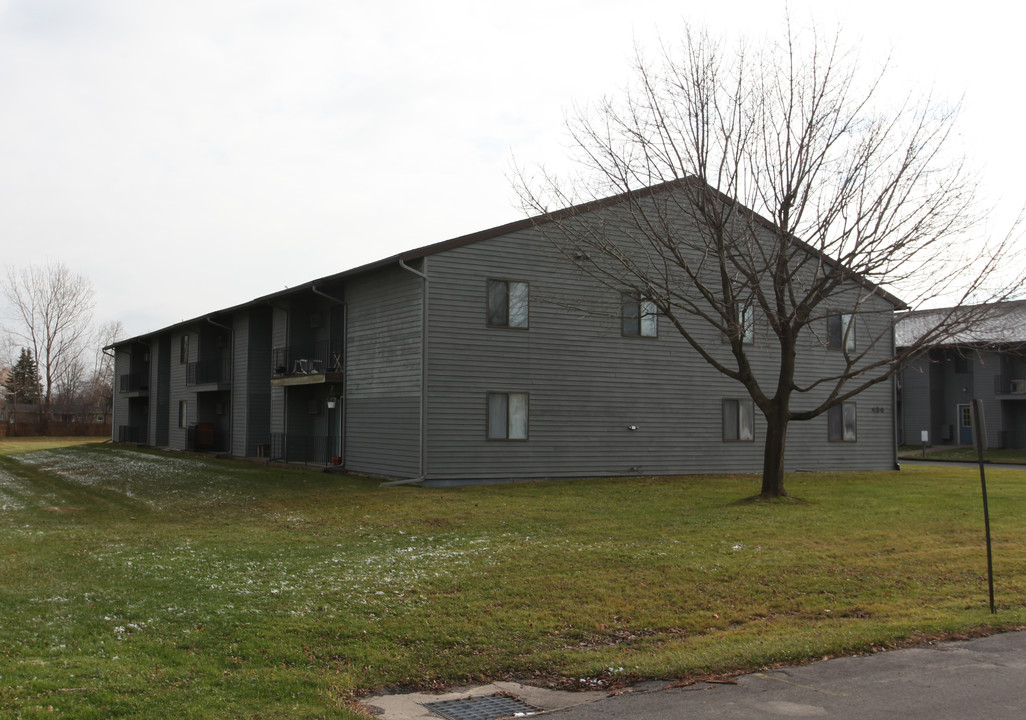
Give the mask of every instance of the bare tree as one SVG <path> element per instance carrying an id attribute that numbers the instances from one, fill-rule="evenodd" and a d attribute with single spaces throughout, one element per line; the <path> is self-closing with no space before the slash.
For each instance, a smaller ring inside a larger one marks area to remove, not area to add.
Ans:
<path id="1" fill-rule="evenodd" d="M 114 356 L 112 352 L 108 353 L 104 348 L 110 347 L 125 336 L 124 327 L 122 321 L 109 321 L 99 326 L 92 344 L 95 352 L 93 370 L 87 391 L 89 400 L 93 405 L 104 408 L 104 413 L 108 414 L 112 411 L 113 397 L 113 388 L 115 372 Z"/>
<path id="2" fill-rule="evenodd" d="M 58 388 L 81 376 L 82 355 L 92 330 L 93 289 L 87 278 L 70 270 L 62 263 L 48 263 L 41 266 L 30 265 L 20 270 L 8 266 L 3 292 L 13 315 L 13 324 L 7 329 L 20 343 L 32 349 L 39 366 L 43 388 L 39 414 L 41 432 L 46 433 L 53 397 Z"/>
<path id="3" fill-rule="evenodd" d="M 830 414 L 859 393 L 885 381 L 926 348 L 971 326 L 986 310 L 944 313 L 909 347 L 893 350 L 893 310 L 944 298 L 953 306 L 1006 299 L 1008 291 L 987 292 L 1013 243 L 1012 234 L 992 244 L 971 237 L 981 218 L 974 194 L 976 183 L 962 159 L 950 149 L 956 112 L 925 98 L 886 103 L 883 69 L 863 81 L 861 58 L 841 47 L 839 33 L 824 40 L 813 31 L 798 33 L 789 24 L 780 40 L 755 49 L 742 45 L 729 49 L 703 32 L 687 31 L 678 47 L 664 48 L 654 63 L 638 54 L 635 85 L 620 99 L 576 110 L 567 123 L 583 172 L 570 178 L 520 173 L 519 188 L 526 209 L 541 216 L 539 227 L 582 272 L 613 289 L 628 293 L 668 320 L 706 363 L 744 387 L 766 422 L 761 496 L 784 496 L 784 460 L 788 423 Z M 747 341 L 755 324 L 766 329 L 774 358 L 769 369 Z M 801 361 L 818 347 L 838 347 L 831 362 Z M 1022 267 L 1003 286 L 1021 287 Z M 582 206 L 589 212 L 547 210 Z M 622 202 L 601 203 L 613 194 Z"/>

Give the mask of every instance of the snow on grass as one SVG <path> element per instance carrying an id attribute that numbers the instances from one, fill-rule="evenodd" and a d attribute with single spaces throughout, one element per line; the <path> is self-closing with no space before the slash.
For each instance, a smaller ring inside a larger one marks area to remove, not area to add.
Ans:
<path id="1" fill-rule="evenodd" d="M 210 502 L 222 499 L 223 493 L 222 483 L 232 477 L 229 473 L 218 471 L 208 464 L 196 459 L 158 455 L 149 455 L 129 450 L 109 449 L 101 453 L 83 452 L 75 448 L 48 449 L 12 456 L 15 461 L 59 477 L 81 487 L 113 490 L 158 509 L 181 502 L 192 501 Z"/>
<path id="2" fill-rule="evenodd" d="M 4 470 L 0 467 L 0 513 L 24 509 L 23 499 L 26 493 L 26 489 L 20 480 Z"/>
<path id="3" fill-rule="evenodd" d="M 228 603 L 227 596 L 247 596 L 246 603 L 260 599 L 277 601 L 278 613 L 303 616 L 315 607 L 331 606 L 333 610 L 343 612 L 355 610 L 371 618 L 401 611 L 404 606 L 419 605 L 427 601 L 427 584 L 439 578 L 447 578 L 474 566 L 496 550 L 488 538 L 469 539 L 456 535 L 445 537 L 420 537 L 405 535 L 392 539 L 401 543 L 387 548 L 377 535 L 371 541 L 325 547 L 303 546 L 285 546 L 255 557 L 240 557 L 236 552 L 217 546 L 199 547 L 186 543 L 170 549 L 114 548 L 99 557 L 114 572 L 126 577 L 137 576 L 142 582 L 169 581 L 180 583 L 199 593 L 220 596 Z"/>

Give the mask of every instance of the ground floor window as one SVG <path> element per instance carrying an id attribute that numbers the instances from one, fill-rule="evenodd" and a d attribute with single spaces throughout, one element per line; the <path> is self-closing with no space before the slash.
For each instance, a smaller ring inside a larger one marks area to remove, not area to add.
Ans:
<path id="1" fill-rule="evenodd" d="M 722 407 L 723 441 L 754 441 L 754 405 L 752 399 L 724 398 Z"/>
<path id="2" fill-rule="evenodd" d="M 178 421 L 178 428 L 186 428 L 188 424 L 188 417 L 187 406 L 188 404 L 186 400 L 182 400 L 179 402 Z"/>
<path id="3" fill-rule="evenodd" d="M 510 392 L 489 392 L 488 397 L 488 416 L 487 439 L 492 440 L 526 440 L 528 436 L 528 417 L 529 397 L 528 393 Z"/>
<path id="4" fill-rule="evenodd" d="M 827 412 L 828 420 L 828 440 L 834 442 L 857 442 L 857 415 L 855 403 L 844 403 L 830 408 Z"/>

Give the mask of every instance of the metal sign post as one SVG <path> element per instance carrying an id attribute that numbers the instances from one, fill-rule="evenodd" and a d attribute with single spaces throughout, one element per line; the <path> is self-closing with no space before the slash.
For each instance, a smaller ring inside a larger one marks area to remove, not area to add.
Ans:
<path id="1" fill-rule="evenodd" d="M 974 398 L 971 405 L 972 411 L 972 422 L 974 445 L 977 451 L 980 472 L 986 537 L 989 596 L 990 610 L 992 614 L 996 613 L 995 606 L 991 535 L 987 491 L 986 487 L 984 463 L 984 453 L 986 446 L 986 433 L 983 402 L 979 398 Z"/>

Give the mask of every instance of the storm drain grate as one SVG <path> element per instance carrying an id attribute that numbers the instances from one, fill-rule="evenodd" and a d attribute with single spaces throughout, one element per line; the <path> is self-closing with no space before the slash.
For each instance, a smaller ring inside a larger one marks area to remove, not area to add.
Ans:
<path id="1" fill-rule="evenodd" d="M 537 713 L 540 709 L 527 704 L 519 700 L 499 695 L 490 695 L 454 700 L 425 703 L 421 705 L 440 716 L 449 720 L 497 720 L 503 718 L 523 717 Z"/>

